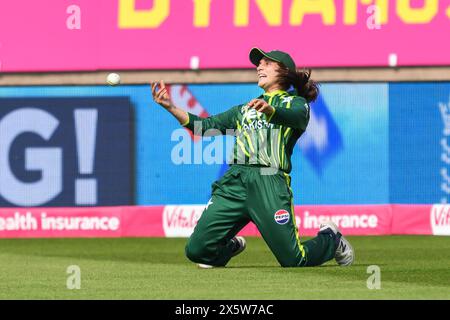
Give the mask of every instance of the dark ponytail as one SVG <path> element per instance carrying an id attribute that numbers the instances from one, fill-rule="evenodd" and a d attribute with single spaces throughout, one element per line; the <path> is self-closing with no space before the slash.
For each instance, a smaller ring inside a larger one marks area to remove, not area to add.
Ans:
<path id="1" fill-rule="evenodd" d="M 311 69 L 304 69 L 300 71 L 296 71 L 294 72 L 289 70 L 283 65 L 279 63 L 280 69 L 280 81 L 285 90 L 287 90 L 292 86 L 297 90 L 298 95 L 306 99 L 307 102 L 314 102 L 317 98 L 319 94 L 319 83 L 311 79 L 310 80 L 311 73 Z"/>

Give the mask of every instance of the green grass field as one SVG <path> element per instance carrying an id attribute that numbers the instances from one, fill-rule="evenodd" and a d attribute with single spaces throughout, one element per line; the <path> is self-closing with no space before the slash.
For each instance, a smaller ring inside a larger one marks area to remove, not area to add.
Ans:
<path id="1" fill-rule="evenodd" d="M 226 268 L 208 269 L 199 269 L 184 257 L 184 246 L 186 239 L 137 238 L 107 239 L 24 239 L 0 240 L 0 299 L 7 299 L 450 299 L 450 237 L 414 236 L 387 236 L 383 237 L 348 237 L 356 250 L 356 261 L 352 267 L 339 267 L 332 261 L 320 267 L 308 268 L 280 268 L 261 238 L 248 238 L 248 246 L 246 251 L 232 260 Z M 69 265 L 78 265 L 81 270 L 81 290 L 68 290 L 66 284 L 68 275 L 66 271 Z M 378 265 L 381 270 L 381 290 L 369 290 L 366 285 L 369 275 L 366 268 L 371 265 Z"/>

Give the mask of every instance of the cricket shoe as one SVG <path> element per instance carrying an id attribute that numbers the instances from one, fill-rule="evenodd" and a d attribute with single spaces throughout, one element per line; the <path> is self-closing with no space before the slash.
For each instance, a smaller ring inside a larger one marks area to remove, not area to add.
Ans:
<path id="1" fill-rule="evenodd" d="M 353 248 L 347 239 L 343 236 L 335 223 L 331 221 L 320 224 L 320 232 L 329 229 L 333 232 L 336 237 L 337 242 L 338 241 L 335 255 L 335 259 L 338 264 L 342 266 L 350 266 L 354 261 L 354 252 Z"/>
<path id="2" fill-rule="evenodd" d="M 230 241 L 234 242 L 234 247 L 232 253 L 232 257 L 233 257 L 239 254 L 245 250 L 246 248 L 246 239 L 240 236 L 236 236 Z"/>
<path id="3" fill-rule="evenodd" d="M 244 251 L 246 247 L 246 243 L 245 238 L 244 238 L 240 236 L 237 236 L 230 240 L 232 241 L 234 245 L 232 253 L 232 257 L 233 257 L 239 254 Z M 207 269 L 214 268 L 214 266 L 205 264 L 198 264 L 198 267 L 203 269 Z"/>

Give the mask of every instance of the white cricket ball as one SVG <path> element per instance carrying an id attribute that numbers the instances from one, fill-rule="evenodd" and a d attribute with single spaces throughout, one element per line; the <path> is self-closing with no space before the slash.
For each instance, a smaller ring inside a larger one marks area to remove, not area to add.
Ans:
<path id="1" fill-rule="evenodd" d="M 112 86 L 114 86 L 120 84 L 120 76 L 116 73 L 110 73 L 107 77 L 107 83 Z"/>

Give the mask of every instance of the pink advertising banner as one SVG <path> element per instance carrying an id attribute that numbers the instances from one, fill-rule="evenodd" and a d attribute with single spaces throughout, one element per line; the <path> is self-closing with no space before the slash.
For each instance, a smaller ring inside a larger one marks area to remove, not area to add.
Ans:
<path id="1" fill-rule="evenodd" d="M 307 66 L 314 67 L 450 65 L 450 0 L 281 0 L 232 0 L 228 1 L 206 0 L 16 0 L 0 2 L 0 72 L 28 72 L 85 70 L 227 68 L 253 68 L 248 59 L 249 50 L 255 46 L 268 50 L 278 49 L 291 53 L 299 67 Z"/>
<path id="2" fill-rule="evenodd" d="M 193 230 L 205 207 L 204 205 L 169 205 L 163 206 L 84 207 L 76 208 L 0 208 L 0 238 L 97 237 L 189 237 Z M 295 218 L 298 229 L 301 236 L 315 236 L 321 223 L 330 219 L 337 224 L 344 235 L 388 235 L 395 234 L 450 235 L 450 205 L 343 205 L 339 206 L 295 206 Z M 255 224 L 249 223 L 239 234 L 247 236 L 260 236 Z"/>

